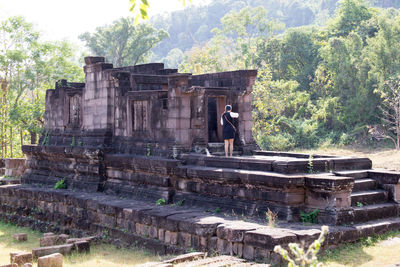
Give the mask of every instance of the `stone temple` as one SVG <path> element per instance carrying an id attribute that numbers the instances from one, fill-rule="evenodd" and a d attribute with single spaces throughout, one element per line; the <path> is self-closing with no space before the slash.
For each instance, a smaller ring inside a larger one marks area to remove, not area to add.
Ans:
<path id="1" fill-rule="evenodd" d="M 302 241 L 307 242 L 318 236 L 318 226 L 307 226 L 298 223 L 310 214 L 315 214 L 317 222 L 332 225 L 327 241 L 328 245 L 351 241 L 372 234 L 400 228 L 399 210 L 400 194 L 400 173 L 373 169 L 369 158 L 343 157 L 267 151 L 259 151 L 252 137 L 252 89 L 257 73 L 256 69 L 197 75 L 178 73 L 176 69 L 164 69 L 163 63 L 157 63 L 115 68 L 101 57 L 85 57 L 85 83 L 75 83 L 62 80 L 56 83 L 55 89 L 46 91 L 45 127 L 38 145 L 23 146 L 27 168 L 21 179 L 22 185 L 0 186 L 0 218 L 26 225 L 36 225 L 74 234 L 109 232 L 112 238 L 131 243 L 139 241 L 159 251 L 171 252 L 189 248 L 238 255 L 250 259 L 273 256 L 273 245 Z M 240 117 L 236 121 L 235 157 L 221 157 L 222 147 L 220 117 L 226 104 L 231 104 Z M 268 209 L 278 214 L 280 220 L 289 224 L 280 230 L 268 228 L 265 224 L 265 214 Z M 61 179 L 66 184 L 67 190 L 52 189 Z"/>

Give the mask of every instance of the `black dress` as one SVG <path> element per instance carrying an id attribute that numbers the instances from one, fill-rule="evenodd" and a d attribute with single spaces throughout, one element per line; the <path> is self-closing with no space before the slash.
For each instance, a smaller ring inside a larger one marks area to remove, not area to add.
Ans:
<path id="1" fill-rule="evenodd" d="M 222 116 L 223 123 L 222 130 L 223 139 L 225 140 L 228 139 L 234 139 L 235 135 L 235 129 L 233 125 L 233 119 L 230 114 L 230 112 L 225 112 Z"/>

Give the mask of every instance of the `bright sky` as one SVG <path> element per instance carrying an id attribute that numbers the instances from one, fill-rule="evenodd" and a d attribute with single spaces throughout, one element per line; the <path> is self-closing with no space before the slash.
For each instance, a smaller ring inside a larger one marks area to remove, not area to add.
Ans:
<path id="1" fill-rule="evenodd" d="M 121 17 L 132 15 L 129 11 L 129 0 L 0 0 L 0 21 L 11 16 L 21 15 L 25 17 L 27 21 L 32 23 L 36 26 L 35 28 L 43 33 L 46 40 L 54 40 L 67 39 L 76 43 L 79 35 L 87 31 L 93 32 L 96 27 L 108 24 Z M 150 17 L 165 12 L 169 12 L 183 8 L 182 3 L 177 0 L 148 0 L 150 5 Z"/>

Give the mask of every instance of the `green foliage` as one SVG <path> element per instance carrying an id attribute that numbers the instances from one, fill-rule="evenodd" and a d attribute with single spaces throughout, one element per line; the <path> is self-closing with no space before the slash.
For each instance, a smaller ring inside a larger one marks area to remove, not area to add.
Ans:
<path id="1" fill-rule="evenodd" d="M 221 211 L 222 210 L 218 207 L 217 207 L 214 212 L 216 213 L 220 213 Z"/>
<path id="2" fill-rule="evenodd" d="M 356 206 L 359 207 L 363 207 L 363 204 L 360 202 L 356 202 Z"/>
<path id="3" fill-rule="evenodd" d="M 131 18 L 122 18 L 109 25 L 98 27 L 94 33 L 87 32 L 79 36 L 80 39 L 85 42 L 90 51 L 96 55 L 100 56 L 104 56 L 117 67 L 127 66 L 147 62 L 151 54 L 151 49 L 159 43 L 159 42 L 170 35 L 164 30 L 157 30 L 151 24 L 142 23 L 134 25 Z"/>
<path id="4" fill-rule="evenodd" d="M 2 93 L 0 97 L 0 139 L 1 157 L 22 157 L 21 145 L 28 143 L 36 143 L 37 136 L 42 130 L 44 119 L 44 112 L 45 90 L 53 87 L 55 82 L 62 78 L 72 79 L 77 82 L 83 81 L 84 77 L 82 69 L 75 61 L 75 48 L 69 43 L 65 41 L 57 42 L 48 42 L 40 40 L 40 35 L 30 23 L 26 22 L 23 17 L 11 17 L 5 20 L 0 21 L 0 33 L 2 37 L 0 41 L 0 77 Z M 48 138 L 44 138 L 43 142 L 48 143 Z"/>
<path id="5" fill-rule="evenodd" d="M 163 198 L 161 198 L 157 200 L 156 203 L 158 205 L 166 205 L 166 200 Z"/>
<path id="6" fill-rule="evenodd" d="M 55 184 L 54 189 L 67 189 L 67 185 L 64 178 L 60 180 Z"/>
<path id="7" fill-rule="evenodd" d="M 300 266 L 309 267 L 314 266 L 312 267 L 322 266 L 322 263 L 319 263 L 317 256 L 318 253 L 321 248 L 327 234 L 329 230 L 328 226 L 322 226 L 321 231 L 319 238 L 312 243 L 306 251 L 299 244 L 293 243 L 289 243 L 289 247 L 291 254 L 280 246 L 275 246 L 274 251 L 282 256 L 288 263 L 288 267 L 296 267 Z M 295 256 L 293 259 L 291 255 Z"/>
<path id="8" fill-rule="evenodd" d="M 304 223 L 316 223 L 318 222 L 318 218 L 319 210 L 317 209 L 312 210 L 314 211 L 308 212 L 300 211 L 301 222 L 302 221 Z"/>

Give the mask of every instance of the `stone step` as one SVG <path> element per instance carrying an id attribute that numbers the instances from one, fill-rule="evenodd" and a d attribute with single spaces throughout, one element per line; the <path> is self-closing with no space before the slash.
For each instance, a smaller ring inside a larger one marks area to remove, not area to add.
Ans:
<path id="1" fill-rule="evenodd" d="M 225 155 L 225 153 L 223 149 L 222 151 L 216 152 L 212 152 L 211 155 L 216 156 L 224 157 Z M 239 156 L 242 154 L 238 151 L 233 151 L 233 154 L 231 155 L 235 156 Z"/>
<path id="2" fill-rule="evenodd" d="M 376 182 L 374 179 L 368 178 L 365 178 L 361 179 L 355 179 L 354 187 L 353 188 L 353 192 L 357 192 L 362 191 L 372 190 L 376 189 Z"/>
<path id="3" fill-rule="evenodd" d="M 238 169 L 243 170 L 266 171 L 272 171 L 272 164 L 273 160 L 254 157 L 237 157 L 238 153 L 234 150 L 234 157 L 225 157 L 223 153 L 217 154 L 221 156 L 208 156 L 196 154 L 188 154 L 184 155 L 184 159 L 187 165 L 194 165 L 208 167 L 221 168 Z"/>
<path id="4" fill-rule="evenodd" d="M 361 203 L 363 206 L 377 204 L 387 202 L 388 198 L 388 192 L 384 190 L 378 189 L 374 189 L 376 190 L 361 191 L 357 192 L 353 192 L 351 195 L 351 205 L 353 206 L 357 206 L 361 205 L 357 203 Z"/>
<path id="5" fill-rule="evenodd" d="M 220 182 L 224 182 L 232 184 L 239 183 L 244 183 L 252 185 L 263 185 L 271 187 L 281 188 L 290 184 L 292 186 L 304 186 L 304 176 L 300 175 L 285 175 L 283 174 L 265 171 L 260 171 L 241 169 L 228 168 L 216 167 L 209 167 L 194 165 L 185 165 L 178 168 L 181 170 L 179 175 L 183 175 L 190 179 L 199 179 L 207 181 L 212 180 L 217 180 Z"/>
<path id="6" fill-rule="evenodd" d="M 395 203 L 380 203 L 382 204 L 368 205 L 360 207 L 354 207 L 354 215 L 353 222 L 356 223 L 362 223 L 375 220 L 394 217 L 398 217 L 399 213 L 399 205 Z"/>

